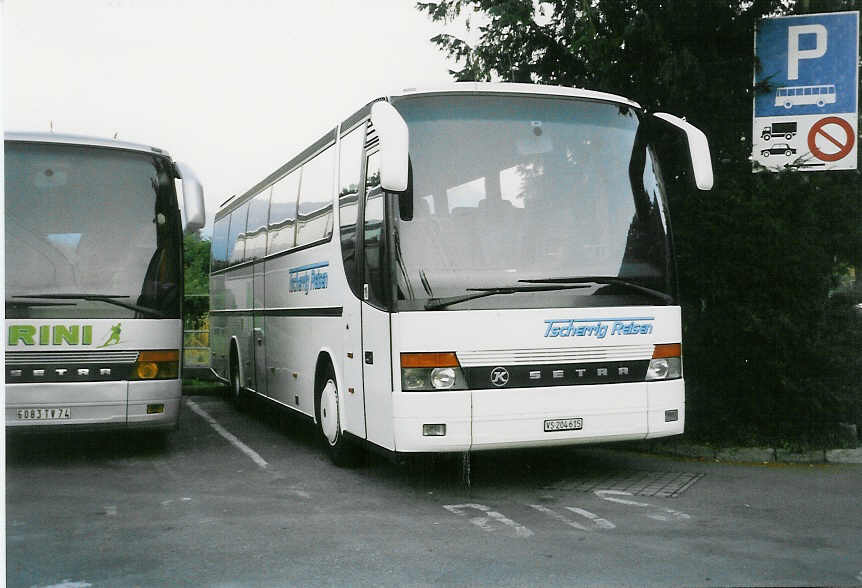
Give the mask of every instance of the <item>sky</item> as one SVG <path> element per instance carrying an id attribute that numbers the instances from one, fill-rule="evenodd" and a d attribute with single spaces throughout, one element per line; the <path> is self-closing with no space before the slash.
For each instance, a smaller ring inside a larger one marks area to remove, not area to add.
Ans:
<path id="1" fill-rule="evenodd" d="M 431 86 L 450 82 L 452 63 L 429 41 L 442 27 L 417 10 L 411 0 L 5 0 L 3 21 L 4 125 L 8 131 L 50 131 L 108 137 L 160 147 L 195 170 L 204 187 L 208 218 L 204 234 L 211 233 L 212 217 L 220 203 L 252 186 L 371 99 L 409 87 Z"/>

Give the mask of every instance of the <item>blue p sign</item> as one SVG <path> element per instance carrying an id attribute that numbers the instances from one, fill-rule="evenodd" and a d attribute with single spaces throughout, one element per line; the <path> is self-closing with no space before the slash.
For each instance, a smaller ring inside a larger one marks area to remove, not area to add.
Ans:
<path id="1" fill-rule="evenodd" d="M 795 80 L 799 78 L 799 61 L 803 59 L 817 59 L 823 57 L 827 51 L 828 35 L 826 27 L 821 24 L 790 26 L 788 29 L 788 64 L 787 68 L 789 80 Z M 814 35 L 815 39 L 814 47 L 811 49 L 800 49 L 800 37 L 804 35 Z"/>
<path id="2" fill-rule="evenodd" d="M 858 12 L 839 12 L 763 19 L 756 34 L 755 47 L 760 66 L 755 79 L 771 91 L 755 96 L 755 117 L 817 114 L 821 115 L 856 112 L 857 98 Z"/>

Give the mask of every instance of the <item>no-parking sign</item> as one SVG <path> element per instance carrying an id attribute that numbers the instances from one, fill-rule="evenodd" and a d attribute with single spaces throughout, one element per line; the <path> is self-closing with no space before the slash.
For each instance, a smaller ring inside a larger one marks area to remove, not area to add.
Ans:
<path id="1" fill-rule="evenodd" d="M 755 51 L 760 67 L 755 73 L 755 82 L 758 88 L 754 101 L 753 146 L 752 159 L 755 163 L 755 171 L 777 171 L 789 168 L 807 171 L 823 171 L 856 169 L 858 156 L 858 73 L 859 51 L 859 11 L 770 18 L 762 20 L 755 35 Z"/>

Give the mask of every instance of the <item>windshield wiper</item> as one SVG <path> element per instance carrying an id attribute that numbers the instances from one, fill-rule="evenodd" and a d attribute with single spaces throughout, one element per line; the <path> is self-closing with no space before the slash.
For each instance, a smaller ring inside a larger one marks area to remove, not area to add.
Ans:
<path id="1" fill-rule="evenodd" d="M 164 313 L 158 310 L 118 300 L 120 298 L 129 298 L 129 296 L 119 295 L 109 295 L 78 293 L 47 293 L 45 294 L 17 295 L 12 298 L 31 299 L 64 300 L 75 300 L 98 301 L 103 302 L 131 310 L 158 318 L 163 318 L 167 316 Z"/>
<path id="2" fill-rule="evenodd" d="M 578 276 L 576 277 L 557 277 L 542 279 L 523 279 L 518 281 L 525 283 L 543 283 L 566 284 L 586 284 L 590 283 L 622 286 L 629 289 L 657 298 L 669 305 L 673 303 L 674 300 L 672 296 L 664 292 L 638 284 L 622 278 L 609 276 Z"/>
<path id="3" fill-rule="evenodd" d="M 545 286 L 522 286 L 487 288 L 467 288 L 466 290 L 473 293 L 443 298 L 431 298 L 425 305 L 425 310 L 434 310 L 444 308 L 453 304 L 484 297 L 500 294 L 509 294 L 525 292 L 550 291 L 556 290 L 584 288 L 589 286 L 575 285 L 549 285 Z"/>
<path id="4" fill-rule="evenodd" d="M 16 307 L 44 307 L 67 306 L 73 306 L 75 305 L 70 303 L 56 302 L 36 302 L 14 301 L 6 298 L 5 303 L 7 307 L 11 306 Z"/>

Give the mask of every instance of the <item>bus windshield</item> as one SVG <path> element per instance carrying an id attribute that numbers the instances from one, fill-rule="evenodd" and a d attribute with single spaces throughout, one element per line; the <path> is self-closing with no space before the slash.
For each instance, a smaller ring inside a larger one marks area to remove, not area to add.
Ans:
<path id="1" fill-rule="evenodd" d="M 624 105 L 574 99 L 513 96 L 458 96 L 405 98 L 394 104 L 408 123 L 410 139 L 412 213 L 403 209 L 394 211 L 392 240 L 395 307 L 399 310 L 613 306 L 671 304 L 676 294 L 664 189 L 656 156 L 640 132 L 641 122 L 635 109 Z M 466 296 L 472 292 L 503 289 L 502 295 Z M 526 286 L 560 284 L 560 288 Z"/>
<path id="2" fill-rule="evenodd" d="M 7 141 L 5 148 L 5 280 L 6 318 L 180 318 L 181 228 L 171 163 L 168 158 L 143 152 L 68 144 Z"/>

